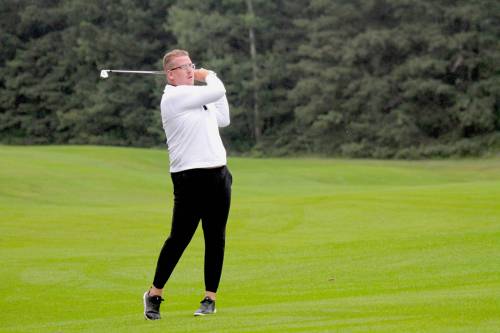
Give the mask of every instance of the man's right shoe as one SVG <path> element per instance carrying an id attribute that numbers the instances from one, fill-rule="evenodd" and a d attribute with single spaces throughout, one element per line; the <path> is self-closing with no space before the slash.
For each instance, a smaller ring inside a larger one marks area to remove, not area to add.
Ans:
<path id="1" fill-rule="evenodd" d="M 164 299 L 160 296 L 151 296 L 149 295 L 149 291 L 146 291 L 143 296 L 144 306 L 144 315 L 145 319 L 150 320 L 156 320 L 161 319 L 160 312 L 160 306 L 162 301 L 163 303 Z"/>

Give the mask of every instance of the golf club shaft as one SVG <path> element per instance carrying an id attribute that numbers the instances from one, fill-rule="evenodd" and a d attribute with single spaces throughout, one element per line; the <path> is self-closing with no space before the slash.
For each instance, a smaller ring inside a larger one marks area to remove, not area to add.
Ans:
<path id="1" fill-rule="evenodd" d="M 104 70 L 108 72 L 119 73 L 128 73 L 147 74 L 154 74 L 161 75 L 166 74 L 162 71 L 151 71 L 133 70 Z"/>

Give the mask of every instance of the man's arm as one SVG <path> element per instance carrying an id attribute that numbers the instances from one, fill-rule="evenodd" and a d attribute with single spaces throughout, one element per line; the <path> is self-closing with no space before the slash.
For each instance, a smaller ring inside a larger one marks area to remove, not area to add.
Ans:
<path id="1" fill-rule="evenodd" d="M 230 124 L 229 107 L 227 99 L 224 92 L 224 95 L 213 103 L 215 107 L 215 114 L 218 126 L 221 127 L 225 127 Z M 195 72 L 195 80 L 201 81 L 205 81 L 209 74 L 213 74 L 216 78 L 215 73 L 208 71 L 204 69 L 200 69 L 199 71 Z"/>
<path id="2" fill-rule="evenodd" d="M 213 103 L 225 96 L 226 91 L 222 82 L 213 72 L 203 69 L 195 70 L 194 76 L 196 81 L 206 82 L 206 86 L 180 86 L 176 87 L 175 92 L 169 99 L 172 104 L 179 110 L 192 109 L 211 103 Z"/>

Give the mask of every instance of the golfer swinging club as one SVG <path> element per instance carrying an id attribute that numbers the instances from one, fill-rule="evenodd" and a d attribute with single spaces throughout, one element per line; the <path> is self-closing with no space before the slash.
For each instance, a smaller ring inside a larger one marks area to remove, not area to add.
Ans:
<path id="1" fill-rule="evenodd" d="M 153 320 L 160 319 L 160 305 L 163 300 L 163 289 L 181 256 L 196 231 L 199 221 L 202 221 L 205 245 L 204 269 L 205 287 L 205 296 L 194 316 L 216 313 L 215 302 L 223 264 L 225 241 L 225 231 L 230 205 L 232 176 L 226 165 L 226 152 L 219 134 L 218 127 L 228 126 L 230 122 L 228 102 L 226 98 L 224 85 L 214 72 L 204 69 L 196 69 L 186 50 L 172 50 L 163 57 L 163 66 L 167 79 L 167 83 L 161 102 L 161 114 L 163 126 L 166 134 L 170 163 L 170 170 L 174 193 L 174 204 L 171 231 L 160 252 L 152 286 L 144 295 L 144 315 L 146 319 Z M 194 86 L 194 80 L 207 83 L 202 86 Z"/>

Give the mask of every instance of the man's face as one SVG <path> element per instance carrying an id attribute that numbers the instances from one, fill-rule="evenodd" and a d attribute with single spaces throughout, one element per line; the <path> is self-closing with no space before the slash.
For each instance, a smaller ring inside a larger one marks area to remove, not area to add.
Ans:
<path id="1" fill-rule="evenodd" d="M 174 58 L 173 57 L 171 64 L 172 64 L 171 68 L 167 73 L 168 80 L 170 84 L 175 85 L 194 85 L 194 70 L 191 59 L 187 56 L 179 56 Z"/>

